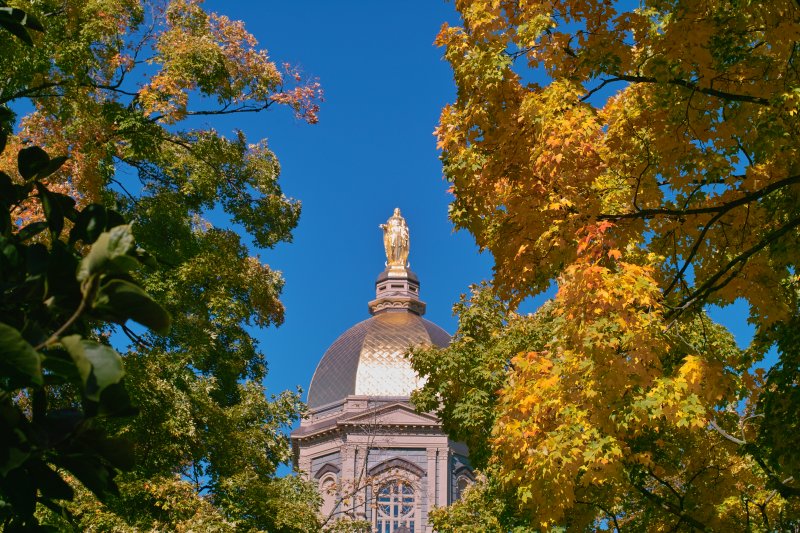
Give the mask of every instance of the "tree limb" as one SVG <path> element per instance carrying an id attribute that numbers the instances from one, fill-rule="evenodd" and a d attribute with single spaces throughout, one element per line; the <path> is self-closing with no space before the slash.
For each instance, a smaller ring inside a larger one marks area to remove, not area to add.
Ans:
<path id="1" fill-rule="evenodd" d="M 743 102 L 767 106 L 771 105 L 769 99 L 757 96 L 732 93 L 710 88 L 705 88 L 700 86 L 696 83 L 677 78 L 666 80 L 659 80 L 654 77 L 630 75 L 619 75 L 607 81 L 625 81 L 631 83 L 660 83 L 679 86 L 689 89 L 693 91 L 723 99 L 723 100 Z"/>
<path id="2" fill-rule="evenodd" d="M 714 284 L 733 268 L 739 266 L 739 271 L 749 259 L 752 256 L 796 227 L 800 226 L 800 217 L 796 217 L 778 229 L 768 234 L 757 244 L 739 255 L 730 261 L 715 274 L 707 279 L 693 292 L 685 298 L 666 315 L 669 316 L 676 316 L 695 303 L 706 298 L 711 292 L 725 286 L 732 278 L 735 272 L 720 284 L 716 285 Z"/>
<path id="3" fill-rule="evenodd" d="M 706 214 L 724 213 L 732 209 L 759 199 L 773 192 L 789 185 L 800 183 L 800 175 L 794 175 L 774 182 L 761 189 L 748 193 L 737 199 L 720 205 L 689 209 L 672 209 L 662 208 L 644 209 L 629 213 L 613 214 L 601 214 L 597 216 L 597 220 L 608 220 L 613 221 L 617 220 L 642 218 L 643 219 L 650 219 L 658 216 L 673 217 L 681 217 Z"/>
<path id="4" fill-rule="evenodd" d="M 715 420 L 712 419 L 709 423 L 710 426 L 722 436 L 726 439 L 738 445 L 746 445 L 747 443 L 745 440 L 739 439 L 728 433 L 719 427 Z"/>
<path id="5" fill-rule="evenodd" d="M 702 531 L 706 531 L 708 529 L 705 525 L 689 515 L 678 506 L 662 497 L 655 494 L 649 491 L 645 488 L 637 484 L 632 485 L 646 498 L 657 504 L 658 506 L 690 524 L 695 528 Z"/>

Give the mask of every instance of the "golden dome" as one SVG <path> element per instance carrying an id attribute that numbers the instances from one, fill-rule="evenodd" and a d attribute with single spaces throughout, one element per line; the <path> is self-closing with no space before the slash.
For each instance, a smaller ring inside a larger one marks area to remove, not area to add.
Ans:
<path id="1" fill-rule="evenodd" d="M 314 374 L 308 391 L 308 406 L 313 409 L 345 399 L 348 395 L 360 395 L 382 397 L 407 397 L 423 383 L 413 370 L 405 354 L 410 347 L 421 345 L 445 347 L 451 338 L 442 328 L 409 310 L 381 312 L 370 318 L 355 325 L 342 334 L 325 353 Z"/>
<path id="2" fill-rule="evenodd" d="M 398 208 L 386 223 L 380 226 L 384 231 L 384 241 L 387 257 L 386 268 L 376 280 L 376 299 L 369 303 L 369 311 L 374 316 L 355 325 L 346 331 L 328 348 L 317 367 L 309 387 L 308 404 L 312 410 L 342 400 L 351 395 L 379 397 L 407 397 L 424 383 L 414 371 L 405 355 L 411 347 L 422 345 L 443 347 L 449 345 L 450 337 L 441 327 L 421 317 L 425 312 L 425 304 L 419 300 L 419 279 L 408 267 L 407 260 L 409 243 L 408 228 Z"/>

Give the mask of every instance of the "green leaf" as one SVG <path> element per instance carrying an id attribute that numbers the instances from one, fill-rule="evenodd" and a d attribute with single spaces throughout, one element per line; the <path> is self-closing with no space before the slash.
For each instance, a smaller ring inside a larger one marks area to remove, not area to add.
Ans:
<path id="1" fill-rule="evenodd" d="M 68 470 L 73 473 L 78 480 L 87 488 L 95 494 L 101 501 L 105 501 L 106 497 L 110 494 L 118 494 L 118 490 L 113 480 L 114 472 L 109 468 L 104 465 L 96 458 L 88 455 L 82 455 L 80 456 L 69 456 L 62 458 L 59 462 Z"/>
<path id="2" fill-rule="evenodd" d="M 20 175 L 27 181 L 36 177 L 39 172 L 47 168 L 50 162 L 48 154 L 41 148 L 37 146 L 33 146 L 19 150 L 18 157 L 18 167 Z"/>
<path id="3" fill-rule="evenodd" d="M 37 183 L 36 185 L 42 204 L 46 220 L 53 235 L 57 238 L 63 229 L 64 223 L 64 213 L 61 204 L 56 196 L 51 193 L 41 184 Z"/>
<path id="4" fill-rule="evenodd" d="M 46 167 L 41 170 L 38 174 L 38 178 L 43 178 L 48 176 L 52 174 L 60 168 L 69 157 L 63 156 L 58 156 L 51 159 Z"/>
<path id="5" fill-rule="evenodd" d="M 0 15 L 0 28 L 1 26 L 24 42 L 27 46 L 33 46 L 33 41 L 31 37 L 22 25 L 7 18 L 7 17 Z M 5 9 L 13 9 L 11 8 L 2 8 Z"/>
<path id="6" fill-rule="evenodd" d="M 10 177 L 5 173 L 0 170 L 0 205 L 4 207 L 0 211 L 0 234 L 9 235 L 14 226 L 11 220 L 11 214 L 9 208 L 17 199 L 16 189 Z"/>
<path id="7" fill-rule="evenodd" d="M 11 471 L 17 468 L 25 463 L 31 454 L 29 450 L 21 449 L 14 446 L 9 446 L 7 449 L 0 453 L 0 474 L 4 477 Z"/>
<path id="8" fill-rule="evenodd" d="M 56 499 L 71 500 L 74 495 L 74 491 L 62 478 L 59 474 L 55 472 L 45 463 L 41 461 L 31 461 L 28 466 L 29 473 L 36 479 L 40 491 L 43 497 L 51 499 Z"/>
<path id="9" fill-rule="evenodd" d="M 139 261 L 127 254 L 134 250 L 134 238 L 128 225 L 119 225 L 101 234 L 93 245 L 88 255 L 82 260 L 78 274 L 78 279 L 82 281 L 93 274 L 102 273 L 108 270 L 112 270 L 125 273 L 137 266 Z"/>
<path id="10" fill-rule="evenodd" d="M 107 213 L 108 220 L 107 223 L 106 228 L 113 228 L 113 227 L 126 224 L 125 218 L 118 212 L 108 208 Z"/>
<path id="11" fill-rule="evenodd" d="M 26 226 L 19 231 L 17 235 L 20 241 L 24 241 L 40 233 L 44 230 L 48 228 L 48 224 L 45 222 L 35 222 Z"/>
<path id="12" fill-rule="evenodd" d="M 15 380 L 20 380 L 25 385 L 30 384 L 43 385 L 43 380 L 41 363 L 42 357 L 21 335 L 16 329 L 0 322 L 0 368 Z"/>
<path id="13" fill-rule="evenodd" d="M 105 389 L 101 394 L 100 401 L 96 406 L 96 410 L 93 416 L 122 417 L 136 416 L 140 410 L 132 404 L 123 380 L 119 383 L 111 385 Z"/>
<path id="14" fill-rule="evenodd" d="M 28 277 L 41 275 L 47 273 L 49 254 L 46 246 L 40 243 L 36 243 L 32 245 L 25 247 L 25 260 Z"/>
<path id="15" fill-rule="evenodd" d="M 89 340 L 83 339 L 78 335 L 71 335 L 61 339 L 62 344 L 72 357 L 77 367 L 83 383 L 86 397 L 96 402 L 100 400 L 100 393 L 107 387 L 120 381 L 124 375 L 122 357 L 112 348 Z"/>
<path id="16" fill-rule="evenodd" d="M 23 465 L 22 467 L 9 471 L 4 480 L 4 486 L 3 496 L 7 497 L 9 502 L 14 510 L 16 515 L 25 517 L 32 516 L 35 510 L 36 500 L 36 487 L 33 479 L 29 474 Z M 8 490 L 7 487 L 13 487 L 13 490 Z M 13 531 L 15 528 L 8 528 Z"/>
<path id="17" fill-rule="evenodd" d="M 129 440 L 122 438 L 108 438 L 100 431 L 92 431 L 83 435 L 83 439 L 91 438 L 91 446 L 97 454 L 101 456 L 112 465 L 118 469 L 127 471 L 132 469 L 135 464 L 135 454 L 132 444 Z"/>
<path id="18" fill-rule="evenodd" d="M 10 471 L 19 467 L 25 463 L 31 454 L 31 445 L 26 434 L 20 427 L 23 417 L 17 406 L 13 405 L 8 399 L 0 405 L 0 423 L 5 429 L 0 435 L 0 471 L 0 476 L 5 477 Z"/>
<path id="19" fill-rule="evenodd" d="M 72 230 L 70 232 L 69 243 L 73 244 L 79 240 L 81 240 L 88 244 L 94 243 L 106 228 L 107 214 L 106 210 L 103 206 L 96 204 L 90 204 L 83 209 L 78 215 Z"/>
<path id="20" fill-rule="evenodd" d="M 137 248 L 135 252 L 135 256 L 140 263 L 154 269 L 158 267 L 158 263 L 154 256 L 141 248 Z"/>
<path id="21" fill-rule="evenodd" d="M 37 18 L 23 10 L 11 7 L 7 7 L 7 5 L 4 1 L 0 10 L 0 20 L 7 22 L 12 22 L 21 26 L 38 31 L 43 32 L 44 28 Z"/>
<path id="22" fill-rule="evenodd" d="M 130 319 L 161 334 L 168 334 L 171 323 L 171 318 L 168 312 L 157 303 L 143 290 L 134 284 L 127 281 L 116 279 L 102 285 L 97 294 L 93 307 L 97 311 L 102 312 L 105 317 L 119 324 L 123 324 Z"/>
<path id="23" fill-rule="evenodd" d="M 71 356 L 63 350 L 57 349 L 47 349 L 44 355 L 43 366 L 51 375 L 58 376 L 70 382 L 77 384 L 81 383 L 81 377 L 75 364 Z"/>
<path id="24" fill-rule="evenodd" d="M 1 132 L 7 136 L 10 132 L 10 126 L 14 121 L 15 113 L 10 110 L 4 103 L 3 105 L 0 105 L 0 128 L 1 130 L 5 125 L 6 131 Z"/>
<path id="25" fill-rule="evenodd" d="M 0 26 L 16 36 L 29 46 L 33 45 L 33 41 L 26 29 L 27 28 L 39 31 L 44 31 L 44 29 L 39 21 L 33 16 L 20 9 L 7 7 L 4 3 L 0 9 Z"/>
<path id="26" fill-rule="evenodd" d="M 11 219 L 10 212 L 6 209 L 0 209 L 0 235 L 6 236 L 10 236 L 13 223 Z"/>
<path id="27" fill-rule="evenodd" d="M 11 205 L 17 200 L 16 195 L 16 190 L 10 177 L 4 172 L 0 172 L 0 201 L 7 205 Z"/>
<path id="28" fill-rule="evenodd" d="M 8 264 L 15 268 L 19 267 L 21 263 L 20 258 L 20 254 L 17 246 L 3 238 L 2 241 L 2 248 L 0 248 L 0 253 Z"/>

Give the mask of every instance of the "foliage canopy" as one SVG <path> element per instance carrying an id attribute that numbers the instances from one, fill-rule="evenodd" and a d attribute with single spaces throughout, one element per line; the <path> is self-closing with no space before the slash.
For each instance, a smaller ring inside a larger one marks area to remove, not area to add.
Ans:
<path id="1" fill-rule="evenodd" d="M 524 517 L 533 529 L 560 524 L 576 528 L 778 529 L 797 526 L 800 472 L 798 470 L 798 362 L 794 340 L 798 317 L 800 83 L 797 70 L 800 6 L 792 0 L 760 3 L 745 0 L 645 1 L 634 4 L 593 0 L 522 1 L 456 0 L 463 27 L 443 26 L 438 41 L 453 69 L 458 92 L 456 102 L 444 108 L 437 132 L 446 178 L 452 183 L 451 219 L 495 257 L 494 293 L 513 306 L 558 281 L 558 295 L 532 327 L 543 331 L 504 352 L 470 355 L 470 344 L 462 342 L 461 328 L 452 352 L 469 363 L 464 373 L 503 372 L 503 377 L 471 384 L 487 399 L 479 410 L 492 433 L 485 439 L 491 488 L 515 495 L 513 514 Z M 422 394 L 428 405 L 433 397 L 442 398 L 445 423 L 455 428 L 463 409 L 476 407 L 459 389 L 464 382 L 434 378 L 449 363 L 418 356 L 417 368 L 433 377 Z M 742 297 L 756 328 L 754 345 L 739 351 L 725 330 L 713 325 L 703 313 L 705 304 L 726 305 Z M 516 320 L 492 310 L 498 323 L 488 336 L 504 342 L 520 330 Z M 771 346 L 776 346 L 779 360 L 768 372 L 753 370 Z M 460 310 L 462 320 L 486 307 L 479 292 L 471 306 Z M 463 341 L 473 342 L 468 323 Z M 548 84 L 531 81 L 546 73 Z"/>
<path id="2" fill-rule="evenodd" d="M 33 516 L 38 502 L 57 513 L 65 513 L 60 500 L 71 500 L 75 492 L 67 481 L 71 475 L 102 500 L 118 491 L 114 479 L 119 469 L 131 469 L 133 458 L 128 441 L 108 435 L 100 423 L 104 419 L 129 416 L 135 412 L 125 388 L 122 358 L 113 348 L 90 337 L 92 326 L 102 322 L 125 323 L 129 318 L 162 333 L 169 331 L 170 316 L 139 287 L 131 273 L 153 259 L 136 246 L 129 227 L 117 213 L 95 204 L 76 210 L 74 198 L 49 191 L 43 182 L 65 162 L 63 156 L 51 159 L 43 149 L 34 146 L 18 151 L 18 185 L 5 173 L 0 171 L 0 273 L 3 295 L 0 315 L 0 521 L 8 531 L 38 531 L 39 521 Z M 11 213 L 36 201 L 42 205 L 46 219 L 18 227 L 12 222 Z M 67 239 L 61 240 L 66 220 L 73 223 Z M 91 246 L 84 258 L 78 251 L 79 245 Z M 6 144 L 6 133 L 0 133 L 0 152 Z"/>
<path id="3" fill-rule="evenodd" d="M 139 272 L 143 288 L 172 315 L 172 328 L 158 335 L 127 326 L 123 316 L 110 314 L 106 319 L 121 324 L 115 331 L 129 336 L 131 344 L 123 356 L 130 401 L 141 411 L 139 417 L 106 422 L 106 431 L 134 443 L 135 468 L 115 478 L 121 494 L 101 505 L 80 487 L 69 519 L 42 511 L 42 520 L 61 528 L 160 529 L 200 529 L 293 531 L 314 529 L 317 494 L 299 478 L 275 479 L 276 467 L 290 457 L 284 430 L 302 411 L 298 392 L 285 392 L 268 399 L 260 383 L 266 372 L 265 358 L 248 329 L 282 323 L 281 275 L 248 252 L 246 243 L 265 249 L 290 239 L 300 213 L 300 202 L 286 197 L 278 184 L 279 163 L 264 141 L 250 143 L 241 131 L 227 137 L 207 125 L 215 117 L 287 107 L 306 122 L 316 123 L 320 86 L 289 65 L 277 66 L 239 21 L 205 10 L 199 0 L 121 0 L 79 1 L 21 0 L 2 12 L 0 39 L 2 130 L 9 131 L 18 124 L 0 164 L 10 175 L 17 162 L 8 155 L 35 144 L 68 157 L 46 180 L 47 190 L 73 198 L 79 210 L 93 204 L 116 208 L 128 220 L 135 239 L 156 259 Z M 15 206 L 10 217 L 19 224 L 39 224 L 54 207 L 35 198 L 23 208 Z M 242 228 L 242 235 L 206 221 L 205 215 L 214 208 Z"/>

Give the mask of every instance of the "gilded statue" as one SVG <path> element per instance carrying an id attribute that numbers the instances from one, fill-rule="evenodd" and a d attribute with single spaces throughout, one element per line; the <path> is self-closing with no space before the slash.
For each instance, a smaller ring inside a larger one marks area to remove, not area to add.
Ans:
<path id="1" fill-rule="evenodd" d="M 394 213 L 387 221 L 387 223 L 379 226 L 384 231 L 384 245 L 387 258 L 386 265 L 391 268 L 394 267 L 406 268 L 409 251 L 409 231 L 405 220 L 401 215 L 399 208 L 395 208 Z"/>

